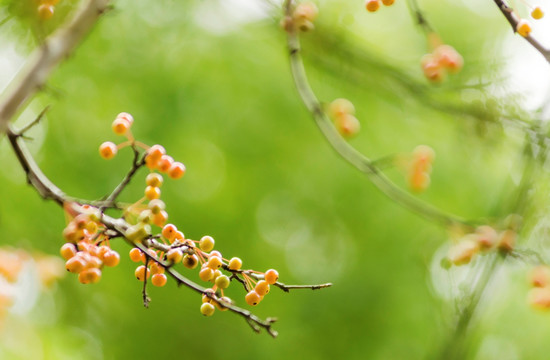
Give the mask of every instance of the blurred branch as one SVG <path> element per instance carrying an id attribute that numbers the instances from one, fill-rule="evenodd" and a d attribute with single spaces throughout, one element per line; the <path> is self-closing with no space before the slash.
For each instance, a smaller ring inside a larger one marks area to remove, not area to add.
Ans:
<path id="1" fill-rule="evenodd" d="M 423 13 L 420 9 L 417 0 L 407 0 L 407 5 L 410 13 L 417 25 L 421 27 L 423 31 L 427 34 L 435 32 L 433 28 L 426 19 L 426 18 Z"/>
<path id="2" fill-rule="evenodd" d="M 8 86 L 0 98 L 0 133 L 7 131 L 7 124 L 29 98 L 44 85 L 53 69 L 63 60 L 68 57 L 94 25 L 99 17 L 107 10 L 109 0 L 87 0 L 70 21 L 46 39 L 43 44 L 32 53 L 26 64 Z"/>
<path id="3" fill-rule="evenodd" d="M 350 145 L 341 137 L 324 112 L 320 103 L 308 82 L 300 52 L 300 44 L 295 28 L 291 27 L 287 32 L 287 40 L 291 70 L 296 87 L 301 98 L 307 108 L 311 113 L 317 125 L 329 143 L 338 154 L 349 163 L 367 176 L 374 185 L 393 201 L 412 211 L 444 226 L 450 226 L 456 224 L 471 226 L 472 224 L 457 216 L 446 213 L 437 208 L 414 197 L 398 187 L 377 168 L 370 159 L 362 154 Z M 292 17 L 292 0 L 285 0 L 285 12 L 288 19 Z"/>
<path id="4" fill-rule="evenodd" d="M 510 24 L 514 33 L 517 32 L 517 27 L 521 19 L 515 14 L 513 9 L 503 0 L 494 0 L 494 2 L 497 6 L 501 12 Z M 545 47 L 529 33 L 525 38 L 533 47 L 543 55 L 546 61 L 550 63 L 550 50 Z"/>

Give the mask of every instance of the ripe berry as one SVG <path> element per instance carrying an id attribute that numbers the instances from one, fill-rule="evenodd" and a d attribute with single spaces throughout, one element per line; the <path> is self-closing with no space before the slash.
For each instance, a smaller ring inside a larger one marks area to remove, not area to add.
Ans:
<path id="1" fill-rule="evenodd" d="M 537 287 L 547 287 L 550 283 L 550 267 L 549 267 L 545 265 L 539 265 L 532 270 L 529 276 L 529 279 L 532 286 Z"/>
<path id="2" fill-rule="evenodd" d="M 345 114 L 335 118 L 336 127 L 340 134 L 345 137 L 352 137 L 358 133 L 360 129 L 360 123 L 358 119 L 354 116 L 350 114 Z"/>
<path id="3" fill-rule="evenodd" d="M 205 316 L 209 316 L 213 315 L 215 311 L 215 306 L 210 303 L 203 303 L 200 308 L 200 312 Z"/>
<path id="4" fill-rule="evenodd" d="M 416 171 L 411 174 L 409 178 L 409 184 L 412 191 L 417 192 L 422 192 L 426 190 L 429 186 L 431 181 L 430 176 L 427 172 Z"/>
<path id="5" fill-rule="evenodd" d="M 151 275 L 152 274 L 163 274 L 165 271 L 164 267 L 155 262 L 152 262 L 150 266 Z"/>
<path id="6" fill-rule="evenodd" d="M 271 285 L 276 283 L 279 277 L 279 275 L 277 271 L 273 269 L 269 269 L 271 270 L 266 271 L 264 278 L 267 283 Z"/>
<path id="7" fill-rule="evenodd" d="M 172 242 L 172 241 L 174 238 L 177 231 L 178 231 L 175 225 L 171 224 L 168 224 L 164 226 L 162 230 L 162 236 L 168 240 Z"/>
<path id="8" fill-rule="evenodd" d="M 424 74 L 426 78 L 430 81 L 435 83 L 440 82 L 445 78 L 445 74 L 442 67 L 439 63 L 438 59 L 435 58 L 432 54 L 428 54 L 423 57 L 421 61 L 421 66 Z"/>
<path id="9" fill-rule="evenodd" d="M 161 187 L 163 183 L 163 176 L 157 173 L 151 173 L 147 175 L 146 180 L 146 185 L 156 187 Z"/>
<path id="10" fill-rule="evenodd" d="M 241 259 L 237 257 L 233 257 L 229 262 L 228 264 L 228 268 L 231 270 L 239 270 L 242 266 L 242 261 Z"/>
<path id="11" fill-rule="evenodd" d="M 269 294 L 270 287 L 267 281 L 263 280 L 259 280 L 255 287 L 255 292 L 259 294 L 261 296 L 265 296 L 268 292 Z"/>
<path id="12" fill-rule="evenodd" d="M 153 275 L 151 279 L 151 283 L 155 286 L 159 287 L 163 287 L 167 282 L 167 278 L 165 274 L 161 273 L 157 273 Z"/>
<path id="13" fill-rule="evenodd" d="M 394 4 L 395 0 L 382 0 L 382 3 L 386 6 L 390 6 Z"/>
<path id="14" fill-rule="evenodd" d="M 44 20 L 50 19 L 54 14 L 54 10 L 55 10 L 54 6 L 44 3 L 38 6 L 38 14 L 41 19 Z"/>
<path id="15" fill-rule="evenodd" d="M 176 233 L 174 235 L 174 241 L 183 241 L 185 239 L 185 235 L 180 231 L 176 231 Z M 191 243 L 189 246 L 189 247 L 193 247 L 194 246 L 192 240 Z"/>
<path id="16" fill-rule="evenodd" d="M 229 309 L 220 302 L 221 301 L 217 301 L 213 304 L 221 311 L 225 311 Z M 232 300 L 228 297 L 224 296 L 219 299 L 222 301 L 229 304 L 233 304 Z"/>
<path id="17" fill-rule="evenodd" d="M 149 270 L 149 269 L 146 268 L 145 265 L 141 265 L 136 268 L 135 273 L 136 278 L 140 281 L 144 281 L 146 275 L 148 279 L 149 278 L 151 274 Z"/>
<path id="18" fill-rule="evenodd" d="M 166 260 L 174 264 L 177 263 L 179 263 L 183 258 L 183 254 L 181 250 L 177 249 L 170 249 L 166 254 Z"/>
<path id="19" fill-rule="evenodd" d="M 430 146 L 424 145 L 418 145 L 413 151 L 412 153 L 415 161 L 430 163 L 434 161 L 435 157 L 435 152 Z"/>
<path id="20" fill-rule="evenodd" d="M 294 11 L 293 16 L 296 19 L 301 19 L 310 21 L 314 21 L 316 18 L 318 14 L 318 9 L 316 5 L 314 3 L 310 2 L 305 2 L 298 4 Z"/>
<path id="21" fill-rule="evenodd" d="M 376 12 L 380 7 L 380 0 L 367 0 L 365 5 L 368 12 Z"/>
<path id="22" fill-rule="evenodd" d="M 105 159 L 110 159 L 114 157 L 116 155 L 118 150 L 116 145 L 112 142 L 105 142 L 100 145 L 99 150 L 100 156 Z"/>
<path id="23" fill-rule="evenodd" d="M 162 210 L 158 213 L 153 215 L 152 220 L 153 224 L 158 225 L 156 226 L 162 227 L 166 222 L 168 218 L 168 214 L 166 211 Z"/>
<path id="24" fill-rule="evenodd" d="M 146 163 L 146 166 L 150 169 L 155 169 L 158 164 L 161 158 L 165 153 L 166 155 L 165 149 L 160 145 L 153 145 L 148 151 L 145 159 Z"/>
<path id="25" fill-rule="evenodd" d="M 60 252 L 61 256 L 66 260 L 68 260 L 76 255 L 77 251 L 75 246 L 71 243 L 66 243 L 61 247 Z"/>
<path id="26" fill-rule="evenodd" d="M 251 290 L 245 297 L 245 300 L 248 305 L 254 306 L 258 304 L 261 300 L 262 298 L 255 290 Z"/>
<path id="27" fill-rule="evenodd" d="M 221 275 L 216 278 L 215 283 L 216 286 L 221 289 L 225 289 L 229 287 L 230 283 L 230 278 L 225 275 Z"/>
<path id="28" fill-rule="evenodd" d="M 215 245 L 215 243 L 214 239 L 210 236 L 204 236 L 200 239 L 199 244 L 200 249 L 206 252 L 208 252 L 212 251 Z"/>
<path id="29" fill-rule="evenodd" d="M 526 37 L 530 34 L 532 30 L 531 25 L 527 20 L 523 19 L 521 19 L 518 23 L 516 29 L 517 33 L 524 37 Z"/>
<path id="30" fill-rule="evenodd" d="M 210 303 L 214 300 L 215 296 L 215 291 L 211 288 L 207 288 L 209 289 L 205 289 L 202 296 L 202 302 L 205 303 Z"/>
<path id="31" fill-rule="evenodd" d="M 85 284 L 91 284 L 99 282 L 101 278 L 102 273 L 100 272 L 102 271 L 97 268 L 89 268 L 80 272 L 78 278 L 80 283 Z"/>
<path id="32" fill-rule="evenodd" d="M 222 254 L 218 251 L 214 250 L 213 252 L 212 250 L 208 256 L 211 257 L 216 256 L 220 258 L 220 259 L 222 258 Z"/>
<path id="33" fill-rule="evenodd" d="M 203 267 L 199 273 L 199 278 L 204 281 L 208 281 L 212 278 L 214 274 L 214 270 L 213 270 L 209 267 Z"/>
<path id="34" fill-rule="evenodd" d="M 328 112 L 331 117 L 335 118 L 342 115 L 349 114 L 354 115 L 355 113 L 355 108 L 353 104 L 348 100 L 343 98 L 339 98 L 334 100 L 330 103 L 328 108 Z"/>
<path id="35" fill-rule="evenodd" d="M 546 310 L 550 309 L 550 289 L 546 287 L 541 288 L 537 287 L 530 290 L 528 296 L 528 300 L 530 305 L 535 308 L 539 310 Z"/>
<path id="36" fill-rule="evenodd" d="M 207 264 L 208 267 L 214 270 L 215 270 L 221 267 L 222 263 L 222 259 L 220 257 L 214 256 L 210 256 L 212 257 L 209 257 Z"/>
<path id="37" fill-rule="evenodd" d="M 113 121 L 112 125 L 112 129 L 115 134 L 119 135 L 123 135 L 129 130 L 131 125 L 130 122 L 125 119 L 121 118 L 118 118 Z"/>
<path id="38" fill-rule="evenodd" d="M 87 264 L 81 257 L 74 256 L 66 262 L 65 266 L 68 271 L 72 273 L 79 273 L 84 270 Z"/>
<path id="39" fill-rule="evenodd" d="M 132 248 L 129 253 L 130 258 L 133 262 L 137 262 L 144 261 L 144 254 L 137 248 Z"/>
<path id="40" fill-rule="evenodd" d="M 463 58 L 452 46 L 448 45 L 440 45 L 434 50 L 433 55 L 435 59 L 439 64 L 447 69 L 451 73 L 455 73 L 459 71 L 463 66 L 464 62 Z"/>
<path id="41" fill-rule="evenodd" d="M 124 112 L 122 112 L 118 114 L 116 118 L 118 119 L 122 119 L 126 120 L 131 126 L 133 124 L 134 120 L 133 116 L 131 114 Z"/>
<path id="42" fill-rule="evenodd" d="M 113 250 L 109 250 L 104 254 L 103 259 L 103 264 L 106 266 L 110 267 L 114 267 L 118 265 L 120 261 L 120 256 L 117 252 Z"/>
<path id="43" fill-rule="evenodd" d="M 160 197 L 161 193 L 160 188 L 157 187 L 147 186 L 145 190 L 145 196 L 150 200 L 157 199 Z"/>
<path id="44" fill-rule="evenodd" d="M 168 170 L 168 175 L 173 179 L 178 179 L 182 177 L 185 173 L 186 169 L 184 164 L 180 162 L 174 162 Z"/>
<path id="45" fill-rule="evenodd" d="M 192 269 L 196 268 L 199 262 L 198 258 L 195 254 L 191 255 L 187 254 L 183 257 L 182 261 L 183 265 L 187 268 Z"/>
<path id="46" fill-rule="evenodd" d="M 164 173 L 168 172 L 168 171 L 171 167 L 173 165 L 174 161 L 172 157 L 168 155 L 162 155 L 157 165 L 158 170 Z"/>
<path id="47" fill-rule="evenodd" d="M 538 6 L 534 8 L 531 13 L 532 18 L 538 20 L 542 18 L 543 18 L 544 14 L 543 10 Z"/>

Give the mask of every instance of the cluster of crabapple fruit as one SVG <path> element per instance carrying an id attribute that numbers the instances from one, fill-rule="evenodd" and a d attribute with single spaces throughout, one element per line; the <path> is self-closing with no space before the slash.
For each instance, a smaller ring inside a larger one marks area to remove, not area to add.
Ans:
<path id="1" fill-rule="evenodd" d="M 432 164 L 435 158 L 435 151 L 430 147 L 426 145 L 418 145 L 413 151 L 408 165 L 408 183 L 411 190 L 415 192 L 421 192 L 427 189 L 431 181 L 430 176 L 432 169 Z"/>
<path id="2" fill-rule="evenodd" d="M 517 25 L 516 26 L 516 32 L 522 36 L 525 37 L 529 36 L 529 35 L 532 31 L 532 26 L 528 19 L 520 18 Z M 533 19 L 535 20 L 539 20 L 543 18 L 544 17 L 544 13 L 541 7 L 537 6 L 532 9 L 532 10 L 530 14 Z"/>
<path id="3" fill-rule="evenodd" d="M 355 135 L 359 132 L 360 128 L 360 123 L 358 119 L 354 116 L 355 112 L 355 108 L 353 104 L 348 99 L 340 98 L 336 99 L 329 104 L 327 110 L 329 116 L 333 121 L 334 125 L 340 134 L 345 137 L 351 137 Z"/>
<path id="4" fill-rule="evenodd" d="M 318 8 L 315 3 L 307 1 L 309 2 L 304 2 L 297 5 L 291 15 L 286 17 L 281 20 L 281 25 L 286 31 L 290 31 L 294 29 L 297 29 L 303 32 L 310 31 L 314 29 L 314 21 L 318 15 Z"/>
<path id="5" fill-rule="evenodd" d="M 529 292 L 528 297 L 528 301 L 531 306 L 537 309 L 542 310 L 550 310 L 550 267 L 547 265 L 539 265 L 532 269 L 529 275 L 529 282 L 532 288 Z"/>
<path id="6" fill-rule="evenodd" d="M 62 233 L 67 242 L 63 244 L 60 250 L 60 254 L 66 261 L 65 266 L 67 271 L 77 274 L 79 282 L 83 284 L 89 284 L 96 283 L 101 279 L 103 266 L 114 267 L 118 265 L 120 261 L 120 257 L 118 253 L 110 248 L 109 239 L 104 233 L 105 226 L 100 222 L 97 209 L 86 205 L 82 208 L 90 212 L 78 214 L 70 221 Z"/>
<path id="7" fill-rule="evenodd" d="M 37 10 L 39 18 L 43 20 L 47 20 L 54 16 L 55 6 L 59 1 L 60 0 L 39 0 L 39 4 L 37 8 Z"/>
<path id="8" fill-rule="evenodd" d="M 386 6 L 390 6 L 394 4 L 395 0 L 366 0 L 365 5 L 367 11 L 370 12 L 375 12 L 379 10 L 381 3 Z"/>
<path id="9" fill-rule="evenodd" d="M 453 74 L 458 72 L 462 69 L 464 62 L 462 57 L 452 46 L 445 44 L 440 44 L 435 46 L 432 52 L 423 56 L 421 60 L 421 66 L 425 77 L 432 82 L 441 82 L 445 77 L 447 73 Z"/>
<path id="10" fill-rule="evenodd" d="M 464 265 L 469 263 L 476 254 L 485 254 L 495 249 L 505 253 L 511 252 L 514 248 L 517 234 L 515 230 L 511 228 L 498 232 L 492 227 L 488 225 L 482 225 L 477 228 L 474 233 L 467 234 L 461 237 L 453 244 L 449 250 L 447 257 L 451 264 L 456 265 Z"/>

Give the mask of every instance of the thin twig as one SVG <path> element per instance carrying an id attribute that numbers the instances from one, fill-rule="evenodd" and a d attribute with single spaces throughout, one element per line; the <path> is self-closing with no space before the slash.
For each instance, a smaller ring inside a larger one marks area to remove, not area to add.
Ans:
<path id="1" fill-rule="evenodd" d="M 21 129 L 16 132 L 20 136 L 24 136 L 27 131 L 28 131 L 34 126 L 39 123 L 45 114 L 50 108 L 50 104 L 43 109 L 35 119 Z"/>
<path id="2" fill-rule="evenodd" d="M 420 8 L 416 0 L 408 0 L 407 3 L 408 9 L 416 24 L 421 27 L 423 31 L 427 34 L 435 32 L 433 28 L 426 19 L 426 18 Z"/>
<path id="3" fill-rule="evenodd" d="M 130 182 L 133 177 L 137 172 L 145 163 L 145 155 L 140 158 L 140 154 L 134 146 L 132 146 L 134 152 L 134 156 L 133 163 L 131 168 L 121 182 L 117 186 L 109 196 L 104 200 L 105 204 L 102 208 L 110 207 L 109 204 L 116 205 L 116 199 L 120 194 L 126 187 Z"/>

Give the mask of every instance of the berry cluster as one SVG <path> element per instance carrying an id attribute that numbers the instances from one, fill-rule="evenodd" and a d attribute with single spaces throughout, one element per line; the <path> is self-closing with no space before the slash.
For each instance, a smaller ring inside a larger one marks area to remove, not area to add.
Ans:
<path id="1" fill-rule="evenodd" d="M 365 5 L 367 11 L 370 12 L 376 12 L 380 7 L 381 3 L 386 6 L 390 6 L 394 4 L 395 0 L 366 0 Z"/>
<path id="2" fill-rule="evenodd" d="M 426 145 L 419 145 L 413 150 L 408 169 L 408 181 L 410 189 L 415 192 L 421 192 L 426 190 L 431 182 L 430 175 L 432 168 L 432 164 L 435 158 L 435 153 L 433 149 Z"/>
<path id="3" fill-rule="evenodd" d="M 537 309 L 544 310 L 550 310 L 550 267 L 546 265 L 539 265 L 533 269 L 529 275 L 529 280 L 530 284 L 533 288 L 529 292 L 528 297 L 528 301 L 531 306 Z"/>
<path id="4" fill-rule="evenodd" d="M 433 82 L 441 82 L 445 77 L 447 72 L 453 74 L 459 72 L 463 66 L 464 62 L 462 57 L 451 45 L 441 44 L 434 48 L 432 53 L 424 55 L 421 60 L 421 66 L 424 74 L 427 79 Z"/>
<path id="5" fill-rule="evenodd" d="M 54 14 L 55 9 L 55 5 L 60 1 L 58 0 L 39 0 L 39 5 L 37 9 L 38 14 L 39 18 L 43 20 L 47 20 L 51 18 Z"/>
<path id="6" fill-rule="evenodd" d="M 297 29 L 303 32 L 306 32 L 314 29 L 313 21 L 317 18 L 318 12 L 318 7 L 312 2 L 304 2 L 297 5 L 292 13 L 292 16 L 287 16 L 281 20 L 281 25 L 286 31 L 290 31 L 294 29 Z"/>
<path id="7" fill-rule="evenodd" d="M 515 244 L 516 232 L 511 229 L 502 230 L 499 234 L 493 227 L 486 225 L 478 227 L 474 233 L 467 234 L 459 238 L 457 242 L 452 245 L 448 253 L 448 260 L 455 265 L 461 265 L 468 264 L 476 254 L 483 254 L 495 249 L 504 252 L 509 252 L 513 250 Z"/>
<path id="8" fill-rule="evenodd" d="M 360 123 L 358 119 L 354 116 L 355 112 L 355 107 L 348 99 L 340 98 L 336 99 L 329 104 L 327 111 L 330 117 L 333 121 L 338 131 L 342 136 L 347 137 L 351 137 L 355 135 L 359 132 L 360 128 Z"/>
<path id="9" fill-rule="evenodd" d="M 104 225 L 100 223 L 97 215 L 97 209 L 85 205 L 85 209 L 90 211 L 90 214 L 82 213 L 74 217 L 63 231 L 64 238 L 68 241 L 60 248 L 60 254 L 66 261 L 65 266 L 67 270 L 72 273 L 78 274 L 79 281 L 83 284 L 97 283 L 101 279 L 103 266 L 114 267 L 118 265 L 120 261 L 120 257 L 118 253 L 110 248 L 109 239 L 104 232 Z"/>

